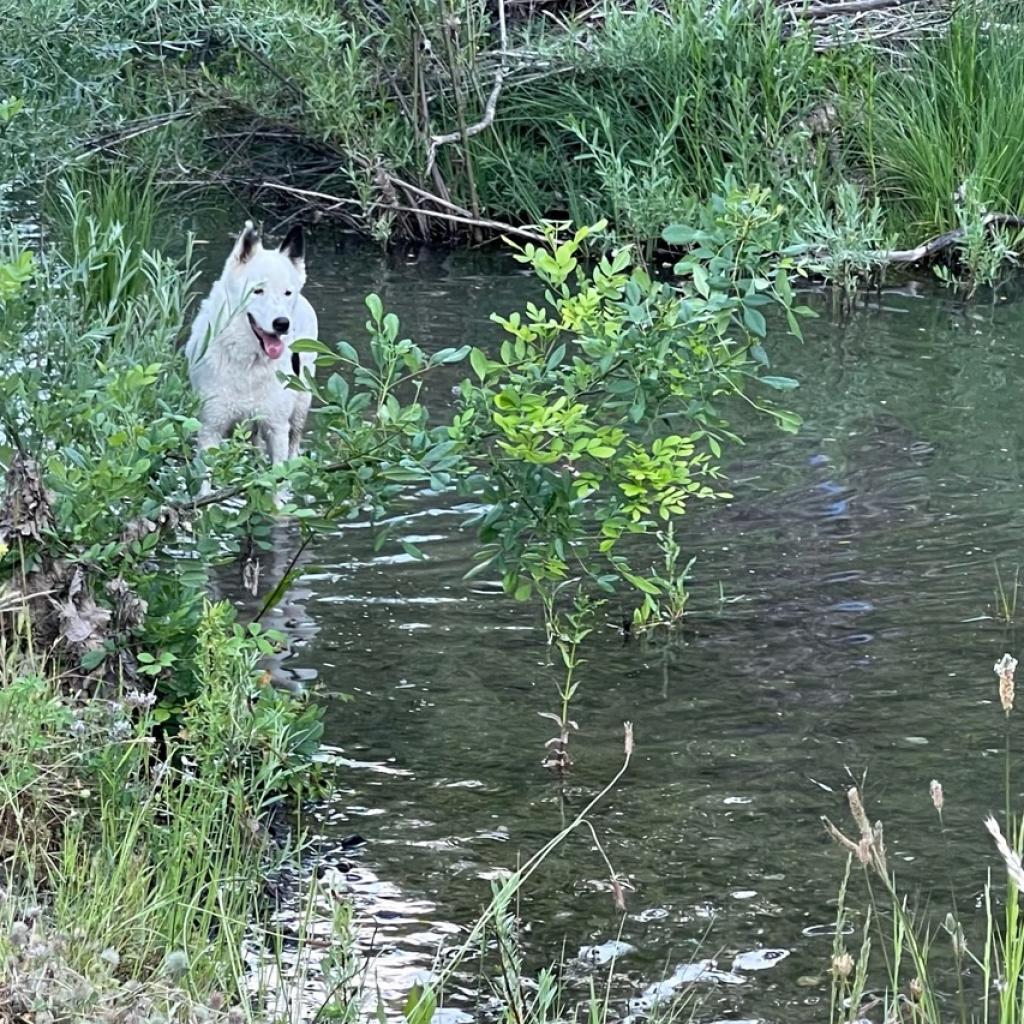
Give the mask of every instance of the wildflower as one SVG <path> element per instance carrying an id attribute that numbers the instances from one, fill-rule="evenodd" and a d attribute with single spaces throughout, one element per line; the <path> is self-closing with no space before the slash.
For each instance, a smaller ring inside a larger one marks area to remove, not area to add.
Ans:
<path id="1" fill-rule="evenodd" d="M 853 972 L 855 965 L 852 955 L 845 950 L 843 953 L 834 956 L 832 960 L 831 969 L 834 976 L 839 979 L 844 981 L 848 979 Z"/>
<path id="2" fill-rule="evenodd" d="M 132 732 L 132 727 L 130 722 L 126 719 L 118 719 L 111 728 L 110 733 L 111 739 L 115 742 L 119 742 L 128 739 Z"/>
<path id="3" fill-rule="evenodd" d="M 1019 854 L 1012 850 L 1001 832 L 999 823 L 990 815 L 985 822 L 986 827 L 995 841 L 997 848 L 1005 863 L 1007 872 L 1011 880 L 1017 885 L 1019 889 L 1024 890 L 1024 867 Z"/>
<path id="4" fill-rule="evenodd" d="M 86 726 L 84 721 L 80 718 L 76 718 L 69 728 L 69 732 L 74 739 L 79 739 L 83 738 L 86 732 Z"/>
<path id="5" fill-rule="evenodd" d="M 218 1011 L 222 1009 L 224 1005 L 225 999 L 224 995 L 219 992 L 212 992 L 207 1001 L 211 1010 Z"/>
<path id="6" fill-rule="evenodd" d="M 164 962 L 164 969 L 167 974 L 172 977 L 176 977 L 185 973 L 188 969 L 189 964 L 187 955 L 184 951 L 178 950 L 167 953 Z"/>
<path id="7" fill-rule="evenodd" d="M 957 957 L 963 957 L 967 952 L 967 948 L 966 939 L 962 928 L 952 913 L 947 913 L 943 926 L 950 937 L 952 946 L 954 953 Z"/>
<path id="8" fill-rule="evenodd" d="M 872 840 L 873 832 L 861 799 L 859 792 L 856 787 L 852 787 L 848 790 L 847 797 L 851 812 L 854 820 L 861 832 L 862 839 Z"/>
<path id="9" fill-rule="evenodd" d="M 91 1000 L 95 991 L 89 981 L 83 978 L 79 978 L 72 986 L 68 994 L 68 1002 L 73 1006 L 83 1006 Z"/>
<path id="10" fill-rule="evenodd" d="M 228 1024 L 244 1024 L 245 1020 L 245 1014 L 242 1008 L 236 1005 L 231 1008 L 228 1012 L 227 1017 Z"/>
<path id="11" fill-rule="evenodd" d="M 852 815 L 861 833 L 860 839 L 856 842 L 845 835 L 826 817 L 821 818 L 825 827 L 834 840 L 855 856 L 862 865 L 871 865 L 884 880 L 888 878 L 887 860 L 885 852 L 883 826 L 879 820 L 873 827 L 868 818 L 858 791 L 854 786 L 846 793 Z"/>
<path id="12" fill-rule="evenodd" d="M 108 947 L 99 954 L 99 959 L 112 968 L 116 969 L 120 961 L 119 953 L 112 947 Z"/>
<path id="13" fill-rule="evenodd" d="M 941 815 L 944 803 L 944 797 L 942 785 L 938 780 L 933 779 L 930 783 L 930 794 L 933 805 L 936 811 Z"/>
<path id="14" fill-rule="evenodd" d="M 1012 709 L 1014 702 L 1014 675 L 1017 664 L 1017 660 L 1007 653 L 999 661 L 994 664 L 994 671 L 999 678 L 999 695 L 1002 708 L 1007 716 Z"/>
<path id="15" fill-rule="evenodd" d="M 155 692 L 145 693 L 133 689 L 127 692 L 123 698 L 123 704 L 125 708 L 132 710 L 138 709 L 147 710 L 155 704 L 157 698 Z"/>
<path id="16" fill-rule="evenodd" d="M 919 1003 L 923 995 L 923 986 L 919 977 L 913 977 L 909 984 L 909 990 L 912 1001 Z"/>

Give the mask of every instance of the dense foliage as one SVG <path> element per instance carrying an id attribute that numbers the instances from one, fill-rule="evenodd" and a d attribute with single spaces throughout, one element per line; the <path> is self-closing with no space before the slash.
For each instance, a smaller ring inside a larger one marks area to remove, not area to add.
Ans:
<path id="1" fill-rule="evenodd" d="M 0 382 L 7 488 L 1 573 L 27 599 L 44 590 L 59 600 L 37 603 L 31 626 L 39 643 L 56 644 L 73 669 L 110 686 L 156 681 L 167 714 L 196 693 L 195 630 L 202 613 L 208 566 L 269 543 L 276 491 L 284 474 L 297 500 L 284 510 L 307 535 L 349 518 L 383 514 L 411 488 L 458 489 L 487 507 L 479 523 L 485 560 L 472 571 L 495 573 L 520 600 L 538 588 L 547 602 L 565 582 L 651 591 L 619 540 L 662 526 L 719 489 L 718 458 L 732 436 L 725 416 L 728 399 L 741 398 L 792 430 L 797 420 L 766 397 L 796 382 L 765 373 L 766 309 L 781 308 L 798 330 L 788 276 L 795 256 L 775 256 L 780 209 L 764 193 L 733 191 L 719 199 L 711 225 L 687 230 L 701 245 L 680 266 L 683 290 L 655 281 L 621 249 L 589 266 L 581 263 L 581 247 L 596 227 L 519 252 L 543 285 L 545 302 L 499 320 L 508 338 L 496 352 L 465 346 L 426 354 L 371 295 L 366 344 L 305 342 L 325 372 L 292 386 L 311 388 L 317 399 L 311 454 L 275 471 L 261 463 L 243 435 L 209 454 L 215 491 L 195 500 L 203 468 L 193 449 L 198 424 L 173 340 L 180 328 L 190 272 L 150 249 L 145 218 L 110 220 L 120 179 L 65 197 L 70 227 L 66 249 L 44 250 L 35 269 L 23 251 L 11 252 L 5 274 L 13 283 L 0 326 L 5 358 L 23 368 Z M 469 366 L 455 399 L 424 390 L 434 370 L 466 360 Z M 255 654 L 269 650 L 274 641 L 254 622 L 245 627 Z"/>
<path id="2" fill-rule="evenodd" d="M 692 218 L 730 173 L 742 188 L 766 186 L 787 200 L 786 235 L 807 242 L 822 256 L 815 269 L 849 287 L 883 267 L 895 245 L 911 247 L 941 232 L 978 225 L 985 210 L 1021 213 L 1024 156 L 1017 126 L 1024 122 L 1019 52 L 1023 28 L 1018 4 L 958 4 L 949 31 L 886 46 L 896 31 L 881 24 L 878 47 L 853 34 L 859 14 L 824 38 L 782 5 L 704 0 L 607 1 L 580 10 L 568 0 L 540 7 L 482 0 L 381 0 L 373 2 L 172 3 L 155 8 L 143 0 L 110 0 L 83 13 L 81 0 L 36 0 L 4 9 L 6 47 L 0 58 L 0 127 L 7 149 L 0 179 L 15 188 L 86 157 L 125 159 L 180 184 L 219 181 L 257 191 L 263 201 L 307 202 L 378 237 L 467 235 L 556 218 L 585 224 L 609 218 L 606 242 L 637 241 L 652 249 L 666 224 Z M 982 229 L 974 242 L 941 250 L 956 279 L 993 281 L 1014 250 Z"/>

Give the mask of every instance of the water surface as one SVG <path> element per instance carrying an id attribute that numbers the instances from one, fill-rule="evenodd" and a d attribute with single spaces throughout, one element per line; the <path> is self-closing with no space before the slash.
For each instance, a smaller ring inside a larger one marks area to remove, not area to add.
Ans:
<path id="1" fill-rule="evenodd" d="M 356 832 L 367 842 L 343 853 L 380 989 L 397 1009 L 414 978 L 469 925 L 489 898 L 489 880 L 538 848 L 603 787 L 621 762 L 623 720 L 634 722 L 638 750 L 626 778 L 592 818 L 606 853 L 632 886 L 624 924 L 614 908 L 603 863 L 583 832 L 571 839 L 529 884 L 523 898 L 524 942 L 534 964 L 617 939 L 629 945 L 615 990 L 626 1000 L 696 958 L 716 958 L 721 977 L 697 982 L 708 994 L 695 1019 L 815 1022 L 828 1018 L 826 974 L 842 857 L 822 830 L 823 813 L 846 826 L 844 790 L 866 772 L 869 813 L 885 820 L 891 859 L 908 891 L 956 892 L 969 907 L 995 859 L 982 830 L 984 812 L 1002 805 L 1003 724 L 991 665 L 1006 650 L 1018 653 L 1016 630 L 993 619 L 997 563 L 1008 585 L 1021 558 L 1024 310 L 1015 300 L 964 305 L 947 293 L 918 287 L 884 292 L 842 319 L 821 295 L 804 343 L 780 339 L 772 349 L 777 371 L 802 381 L 790 403 L 806 420 L 795 438 L 739 415 L 747 445 L 730 453 L 728 474 L 735 501 L 694 509 L 681 526 L 685 548 L 697 555 L 690 625 L 673 643 L 627 643 L 610 627 L 592 642 L 575 706 L 574 769 L 564 786 L 540 767 L 557 685 L 535 607 L 515 605 L 487 580 L 461 581 L 477 545 L 463 509 L 430 493 L 409 502 L 395 531 L 428 554 L 425 563 L 408 558 L 396 541 L 375 552 L 370 529 L 347 526 L 313 552 L 308 572 L 274 621 L 294 639 L 283 669 L 318 688 L 327 707 L 328 757 L 340 765 L 337 791 L 315 813 L 325 849 Z M 308 294 L 320 313 L 323 339 L 363 340 L 364 294 L 376 290 L 413 338 L 430 350 L 499 337 L 488 315 L 520 308 L 535 290 L 518 265 L 500 258 L 421 251 L 384 256 L 370 247 L 312 245 Z M 945 832 L 941 833 L 927 793 L 933 777 L 946 787 Z M 785 958 L 741 956 L 760 949 L 786 950 Z M 456 990 L 452 1005 L 476 1009 Z"/>

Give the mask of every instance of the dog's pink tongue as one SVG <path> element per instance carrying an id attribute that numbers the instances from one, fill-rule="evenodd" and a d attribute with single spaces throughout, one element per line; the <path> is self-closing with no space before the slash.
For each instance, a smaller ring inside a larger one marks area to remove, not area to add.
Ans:
<path id="1" fill-rule="evenodd" d="M 273 336 L 264 336 L 262 340 L 264 349 L 269 358 L 276 359 L 280 357 L 284 350 L 284 343 L 279 337 Z"/>

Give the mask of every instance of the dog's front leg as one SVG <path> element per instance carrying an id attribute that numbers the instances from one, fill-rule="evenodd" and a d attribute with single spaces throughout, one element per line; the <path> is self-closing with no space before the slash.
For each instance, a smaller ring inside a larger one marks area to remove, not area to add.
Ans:
<path id="1" fill-rule="evenodd" d="M 283 426 L 268 426 L 264 433 L 268 453 L 272 465 L 276 467 L 287 461 L 289 457 L 289 429 L 286 422 Z M 279 506 L 289 499 L 290 493 L 286 485 L 282 484 L 279 488 L 276 495 L 276 502 Z"/>
<path id="2" fill-rule="evenodd" d="M 202 453 L 218 445 L 222 438 L 220 433 L 208 424 L 204 424 L 201 428 L 197 440 L 199 451 Z M 204 473 L 198 497 L 204 497 L 213 492 L 208 468 L 204 466 Z"/>

